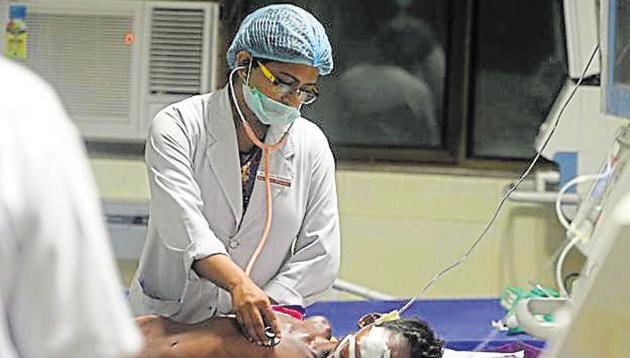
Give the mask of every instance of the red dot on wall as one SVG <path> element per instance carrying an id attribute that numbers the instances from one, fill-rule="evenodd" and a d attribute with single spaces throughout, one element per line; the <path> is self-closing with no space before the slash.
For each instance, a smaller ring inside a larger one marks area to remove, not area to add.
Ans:
<path id="1" fill-rule="evenodd" d="M 124 37 L 124 43 L 127 45 L 132 45 L 135 39 L 135 35 L 133 33 L 129 32 L 130 33 L 126 33 Z"/>

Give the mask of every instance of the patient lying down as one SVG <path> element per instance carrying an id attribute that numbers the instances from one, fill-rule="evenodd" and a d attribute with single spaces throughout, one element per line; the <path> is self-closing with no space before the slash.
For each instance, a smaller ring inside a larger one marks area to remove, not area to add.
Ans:
<path id="1" fill-rule="evenodd" d="M 317 316 L 301 321 L 285 314 L 277 314 L 282 333 L 282 341 L 276 347 L 263 347 L 252 343 L 242 334 L 236 321 L 231 318 L 217 317 L 195 324 L 182 324 L 160 316 L 148 316 L 138 317 L 137 321 L 145 338 L 145 348 L 140 358 L 172 358 L 187 357 L 206 358 L 237 357 L 241 358 L 254 357 L 258 358 L 309 357 L 379 358 L 383 357 L 400 358 L 441 358 L 443 343 L 423 321 L 416 319 L 401 319 L 377 325 L 369 325 L 359 331 L 353 339 L 349 336 L 339 342 L 332 338 L 332 330 L 326 318 Z"/>

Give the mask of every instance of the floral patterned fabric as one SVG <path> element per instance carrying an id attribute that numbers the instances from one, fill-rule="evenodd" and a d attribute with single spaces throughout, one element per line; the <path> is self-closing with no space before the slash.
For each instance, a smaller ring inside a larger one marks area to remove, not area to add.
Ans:
<path id="1" fill-rule="evenodd" d="M 256 177 L 261 158 L 262 150 L 255 146 L 248 152 L 239 152 L 241 169 L 242 191 L 243 214 L 245 213 L 253 190 Z"/>

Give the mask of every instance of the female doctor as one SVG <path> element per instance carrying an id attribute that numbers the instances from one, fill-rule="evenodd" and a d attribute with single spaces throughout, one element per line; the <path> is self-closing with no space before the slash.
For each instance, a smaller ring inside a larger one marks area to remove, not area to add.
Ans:
<path id="1" fill-rule="evenodd" d="M 264 344 L 266 326 L 279 338 L 280 332 L 273 309 L 299 315 L 299 308 L 310 304 L 333 284 L 339 268 L 339 227 L 333 158 L 327 139 L 317 126 L 300 116 L 300 108 L 318 99 L 318 75 L 330 74 L 333 66 L 330 43 L 323 27 L 313 15 L 294 5 L 271 5 L 255 11 L 244 20 L 227 53 L 228 62 L 232 70 L 226 87 L 215 92 L 190 98 L 165 108 L 154 119 L 146 147 L 146 161 L 151 193 L 150 219 L 146 243 L 130 291 L 130 303 L 135 315 L 158 314 L 181 322 L 195 323 L 216 315 L 234 313 L 244 333 L 255 343 Z"/>

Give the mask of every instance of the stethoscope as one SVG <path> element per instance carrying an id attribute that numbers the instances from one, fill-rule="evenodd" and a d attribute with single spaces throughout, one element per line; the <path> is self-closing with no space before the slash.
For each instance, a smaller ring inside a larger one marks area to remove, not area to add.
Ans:
<path id="1" fill-rule="evenodd" d="M 231 71 L 229 78 L 229 86 L 231 97 L 247 136 L 256 146 L 262 150 L 263 165 L 266 196 L 266 215 L 265 224 L 261 238 L 255 250 L 245 268 L 245 275 L 250 276 L 253 266 L 260 255 L 268 238 L 271 229 L 272 209 L 271 185 L 269 171 L 269 157 L 272 152 L 281 148 L 285 143 L 292 125 L 288 128 L 282 136 L 276 143 L 271 145 L 263 143 L 256 135 L 250 125 L 246 120 L 241 110 L 236 97 L 233 82 L 233 78 L 237 71 L 248 67 L 243 66 L 238 66 Z M 251 70 L 252 62 L 250 60 L 248 75 L 248 80 Z"/>

